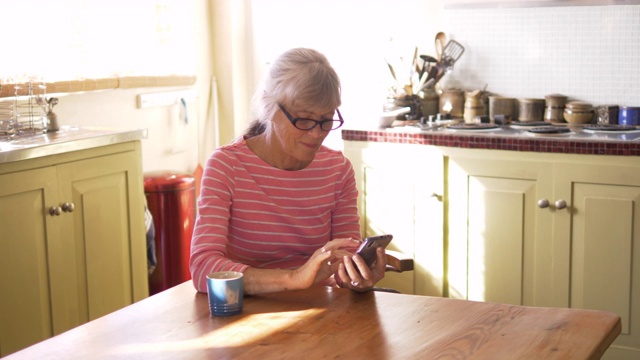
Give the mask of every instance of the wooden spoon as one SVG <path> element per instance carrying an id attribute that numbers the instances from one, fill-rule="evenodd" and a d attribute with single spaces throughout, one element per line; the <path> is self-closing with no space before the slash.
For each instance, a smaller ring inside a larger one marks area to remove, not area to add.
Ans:
<path id="1" fill-rule="evenodd" d="M 443 52 L 446 45 L 446 34 L 443 32 L 438 32 L 435 37 L 435 48 L 438 61 L 441 61 Z"/>

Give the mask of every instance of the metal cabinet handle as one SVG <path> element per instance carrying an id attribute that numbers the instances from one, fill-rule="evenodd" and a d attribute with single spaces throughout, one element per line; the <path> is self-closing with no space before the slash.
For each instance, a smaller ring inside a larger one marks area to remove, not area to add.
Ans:
<path id="1" fill-rule="evenodd" d="M 567 206 L 567 202 L 561 199 L 560 199 L 555 202 L 555 207 L 560 210 L 566 208 Z"/>
<path id="2" fill-rule="evenodd" d="M 75 207 L 76 206 L 72 203 L 63 203 L 61 207 L 63 212 L 69 212 L 69 213 L 74 211 Z"/>
<path id="3" fill-rule="evenodd" d="M 538 207 L 543 209 L 548 207 L 550 203 L 549 202 L 547 199 L 543 198 L 540 198 L 537 203 Z"/>
<path id="4" fill-rule="evenodd" d="M 49 214 L 52 216 L 60 216 L 62 212 L 62 209 L 58 206 L 51 206 L 49 209 Z"/>

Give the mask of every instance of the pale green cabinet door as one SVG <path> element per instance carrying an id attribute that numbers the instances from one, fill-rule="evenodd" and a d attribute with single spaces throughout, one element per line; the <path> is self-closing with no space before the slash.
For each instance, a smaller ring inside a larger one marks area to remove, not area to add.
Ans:
<path id="1" fill-rule="evenodd" d="M 558 228 L 557 238 L 565 244 L 564 252 L 571 258 L 567 285 L 570 290 L 570 307 L 611 311 L 621 316 L 622 332 L 607 352 L 605 359 L 633 359 L 640 358 L 640 266 L 640 169 L 632 167 L 620 166 L 561 164 L 557 170 L 559 184 L 556 200 L 563 200 L 568 204 L 564 211 L 558 211 L 556 221 Z M 559 229 L 568 229 L 561 233 Z"/>
<path id="2" fill-rule="evenodd" d="M 554 273 L 551 232 L 551 215 L 548 209 L 538 207 L 538 201 L 551 194 L 552 188 L 548 171 L 549 165 L 543 162 L 529 162 L 452 157 L 448 163 L 448 220 L 448 264 L 449 296 L 481 301 L 487 301 L 525 305 L 538 305 L 551 302 Z"/>
<path id="3" fill-rule="evenodd" d="M 345 154 L 354 166 L 359 193 L 358 203 L 363 237 L 391 233 L 394 237 L 388 248 L 414 258 L 414 270 L 401 273 L 387 272 L 377 286 L 390 288 L 404 293 L 437 296 L 442 296 L 444 279 L 442 222 L 443 218 L 442 192 L 443 184 L 443 164 L 442 155 L 433 147 L 419 145 L 354 142 L 345 142 Z"/>
<path id="4" fill-rule="evenodd" d="M 131 224 L 131 212 L 140 212 L 132 218 L 140 218 L 144 210 L 140 199 L 142 183 L 135 182 L 140 179 L 132 169 L 137 169 L 134 165 L 137 154 L 131 152 L 85 160 L 58 166 L 58 176 L 63 202 L 74 203 L 73 220 L 63 231 L 73 242 L 65 253 L 67 265 L 74 275 L 71 279 L 73 283 L 75 299 L 68 304 L 69 316 L 77 316 L 77 323 L 80 324 L 97 318 L 126 306 L 138 300 L 135 292 L 142 292 L 138 279 L 146 280 L 146 264 L 144 228 L 138 223 Z M 130 201 L 130 197 L 135 197 L 137 201 Z"/>
<path id="5" fill-rule="evenodd" d="M 65 276 L 60 259 L 61 245 L 57 235 L 62 217 L 48 214 L 49 207 L 57 205 L 56 171 L 53 167 L 39 169 L 0 175 L 0 356 L 16 351 L 26 346 L 48 338 L 56 333 L 54 324 L 64 320 L 56 310 L 64 303 L 65 292 L 58 286 L 64 281 Z"/>

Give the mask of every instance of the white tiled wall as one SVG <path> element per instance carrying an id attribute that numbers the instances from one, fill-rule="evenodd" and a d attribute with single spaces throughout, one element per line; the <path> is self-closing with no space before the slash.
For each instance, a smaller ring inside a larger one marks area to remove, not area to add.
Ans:
<path id="1" fill-rule="evenodd" d="M 542 98 L 546 95 L 556 93 L 567 95 L 571 99 L 589 101 L 595 105 L 612 104 L 631 106 L 640 106 L 640 5 L 619 5 L 611 6 L 538 7 L 534 8 L 455 9 L 444 10 L 448 38 L 458 40 L 466 49 L 453 71 L 442 80 L 444 86 L 461 88 L 467 90 L 482 88 L 486 85 L 489 92 L 505 96 Z"/>

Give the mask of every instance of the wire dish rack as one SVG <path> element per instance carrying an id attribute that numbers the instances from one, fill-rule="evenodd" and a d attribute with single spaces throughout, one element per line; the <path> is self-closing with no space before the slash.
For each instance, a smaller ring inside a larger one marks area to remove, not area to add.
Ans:
<path id="1" fill-rule="evenodd" d="M 15 95 L 13 113 L 15 122 L 14 127 L 15 135 L 29 135 L 47 132 L 47 119 L 45 110 L 46 106 L 46 83 L 30 81 L 30 82 L 14 85 Z"/>
<path id="2" fill-rule="evenodd" d="M 14 106 L 14 101 L 0 101 L 0 140 L 5 140 L 9 139 L 15 135 L 15 129 Z"/>

